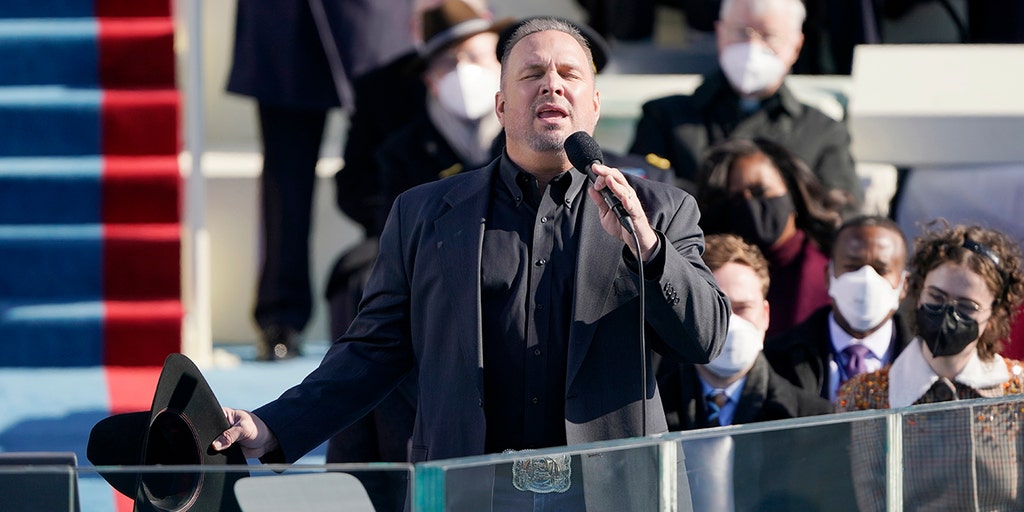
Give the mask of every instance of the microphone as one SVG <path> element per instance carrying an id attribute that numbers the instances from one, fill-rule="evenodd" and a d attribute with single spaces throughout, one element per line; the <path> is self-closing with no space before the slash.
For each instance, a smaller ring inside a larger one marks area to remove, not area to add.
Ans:
<path id="1" fill-rule="evenodd" d="M 587 175 L 592 184 L 598 176 L 593 172 L 592 167 L 594 163 L 603 164 L 603 154 L 597 142 L 585 131 L 579 131 L 570 135 L 564 142 L 564 148 L 568 158 L 576 170 Z M 599 190 L 605 202 L 615 214 L 621 224 L 630 234 L 634 234 L 634 227 L 632 219 L 626 211 L 621 202 L 608 187 Z"/>

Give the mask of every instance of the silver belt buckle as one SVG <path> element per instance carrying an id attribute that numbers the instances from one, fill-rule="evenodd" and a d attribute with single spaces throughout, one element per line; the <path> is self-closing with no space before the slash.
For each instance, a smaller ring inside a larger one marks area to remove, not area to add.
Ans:
<path id="1" fill-rule="evenodd" d="M 512 483 L 517 490 L 538 493 L 562 493 L 568 491 L 571 485 L 571 456 L 566 454 L 551 456 L 545 456 L 515 459 L 512 464 Z M 528 450 L 518 451 L 508 449 L 502 453 L 522 453 L 532 451 Z"/>

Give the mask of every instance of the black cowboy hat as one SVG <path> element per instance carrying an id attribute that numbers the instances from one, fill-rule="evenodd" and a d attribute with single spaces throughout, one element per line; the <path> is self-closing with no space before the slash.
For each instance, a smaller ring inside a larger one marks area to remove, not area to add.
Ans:
<path id="1" fill-rule="evenodd" d="M 199 370 L 189 358 L 181 354 L 171 354 L 166 359 L 159 379 L 150 411 L 117 414 L 101 420 L 91 429 L 86 456 L 96 466 L 247 465 L 246 460 L 238 444 L 220 452 L 211 449 L 211 443 L 230 426 L 214 394 Z M 162 511 L 173 510 L 177 512 L 240 511 L 233 492 L 234 481 L 249 476 L 248 471 L 173 471 L 154 473 L 101 472 L 101 474 L 115 490 L 135 500 L 135 511 Z"/>
<path id="2" fill-rule="evenodd" d="M 533 16 L 521 19 L 505 28 L 499 32 L 499 39 L 496 51 L 499 60 L 501 60 L 507 44 L 512 35 L 520 26 L 528 21 L 539 18 L 550 18 L 557 19 L 570 25 L 576 28 L 587 41 L 590 47 L 594 62 L 595 72 L 600 73 L 607 64 L 609 60 L 610 48 L 609 43 L 597 31 L 585 24 L 574 22 L 568 19 L 555 16 Z"/>

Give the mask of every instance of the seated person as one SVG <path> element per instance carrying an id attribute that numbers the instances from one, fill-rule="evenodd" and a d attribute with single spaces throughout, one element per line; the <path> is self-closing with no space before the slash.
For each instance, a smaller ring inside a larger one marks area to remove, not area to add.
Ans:
<path id="1" fill-rule="evenodd" d="M 907 255 L 906 239 L 896 223 L 887 218 L 878 216 L 859 216 L 845 222 L 837 232 L 828 267 L 828 288 L 831 304 L 820 308 L 801 324 L 766 341 L 765 354 L 778 373 L 800 387 L 833 401 L 839 386 L 857 374 L 876 370 L 890 363 L 909 342 L 911 337 L 907 324 L 899 314 L 899 303 L 905 295 L 905 266 Z"/>
<path id="2" fill-rule="evenodd" d="M 413 186 L 443 178 L 460 172 L 484 166 L 501 153 L 495 150 L 495 141 L 501 133 L 502 128 L 495 114 L 495 94 L 498 90 L 501 68 L 496 52 L 499 31 L 511 24 L 511 20 L 489 21 L 488 16 L 462 0 L 448 0 L 435 8 L 426 10 L 423 15 L 424 44 L 420 47 L 419 58 L 414 64 L 425 86 L 424 108 L 404 126 L 385 140 L 375 154 L 382 197 L 379 213 L 381 226 L 395 197 Z"/>
<path id="3" fill-rule="evenodd" d="M 721 70 L 705 76 L 702 84 L 690 95 L 674 95 L 646 102 L 637 125 L 630 153 L 641 155 L 653 154 L 668 160 L 675 171 L 681 187 L 691 191 L 707 149 L 730 138 L 768 138 L 789 148 L 809 166 L 826 189 L 846 192 L 854 199 L 844 207 L 854 209 L 863 202 L 864 192 L 854 168 L 854 162 L 849 150 L 850 136 L 845 126 L 816 109 L 800 102 L 784 84 L 784 80 L 798 56 L 803 40 L 801 29 L 806 13 L 801 0 L 723 0 L 715 28 Z"/>
<path id="4" fill-rule="evenodd" d="M 1020 246 L 1001 232 L 976 226 L 933 226 L 917 239 L 909 265 L 908 295 L 916 306 L 914 327 L 917 335 L 889 366 L 851 378 L 839 391 L 837 409 L 845 411 L 895 408 L 946 401 L 1022 394 L 1024 363 L 999 356 L 1024 296 L 1024 275 Z M 903 421 L 903 504 L 911 510 L 1023 510 L 1020 459 L 1024 451 L 1020 419 L 1021 401 L 995 405 L 983 405 L 955 410 L 914 413 Z M 859 510 L 884 510 L 886 506 L 885 454 L 886 446 L 884 427 L 874 422 L 854 426 L 853 467 Z"/>
<path id="5" fill-rule="evenodd" d="M 843 203 L 831 194 L 826 194 L 814 176 L 805 165 L 784 147 L 766 139 L 731 140 L 712 148 L 700 171 L 696 195 L 702 215 L 700 223 L 706 234 L 735 233 L 758 247 L 768 260 L 771 283 L 767 296 L 771 309 L 768 337 L 778 334 L 803 321 L 813 312 L 829 304 L 826 275 L 827 256 L 835 230 L 841 222 L 840 210 Z"/>
<path id="6" fill-rule="evenodd" d="M 769 321 L 769 302 L 764 298 L 769 285 L 767 262 L 756 248 L 735 235 L 721 234 L 706 237 L 703 259 L 733 307 L 727 337 L 721 354 L 705 365 L 683 364 L 663 358 L 657 366 L 657 381 L 670 430 L 686 430 L 831 413 L 832 404 L 816 394 L 800 389 L 775 373 L 760 351 Z M 775 442 L 781 439 L 791 439 L 789 433 L 777 434 L 742 434 L 733 438 L 715 438 L 683 443 L 690 487 L 693 491 L 694 510 L 759 510 L 767 503 L 788 509 L 793 503 L 788 483 L 799 479 L 804 468 L 782 463 L 793 453 L 779 453 L 787 443 Z"/>
<path id="7" fill-rule="evenodd" d="M 720 288 L 730 300 L 732 311 L 727 338 L 721 354 L 706 365 L 681 364 L 665 359 L 660 362 L 657 376 L 670 430 L 689 430 L 698 428 L 790 418 L 833 412 L 831 404 L 814 393 L 809 393 L 794 386 L 773 371 L 761 351 L 769 322 L 769 301 L 764 298 L 769 286 L 768 264 L 757 248 L 730 234 L 706 236 L 703 260 L 712 272 Z"/>

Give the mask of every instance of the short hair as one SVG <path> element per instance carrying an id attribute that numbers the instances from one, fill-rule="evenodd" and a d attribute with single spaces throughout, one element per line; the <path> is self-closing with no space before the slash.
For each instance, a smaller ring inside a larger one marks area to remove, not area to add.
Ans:
<path id="1" fill-rule="evenodd" d="M 719 19 L 725 19 L 728 11 L 733 8 L 737 1 L 742 1 L 747 3 L 755 15 L 760 15 L 773 9 L 787 9 L 794 25 L 794 29 L 798 32 L 802 32 L 802 27 L 807 15 L 806 8 L 801 0 L 722 0 L 719 12 Z"/>
<path id="2" fill-rule="evenodd" d="M 524 38 L 535 33 L 552 30 L 565 33 L 573 37 L 581 46 L 586 56 L 592 72 L 596 73 L 593 54 L 588 41 L 582 34 L 578 28 L 564 20 L 551 17 L 540 17 L 529 19 L 519 24 L 510 36 L 501 51 L 501 79 L 504 84 L 508 57 L 513 47 Z"/>
<path id="3" fill-rule="evenodd" d="M 948 262 L 962 265 L 981 276 L 989 289 L 995 297 L 988 325 L 977 346 L 979 357 L 986 362 L 1002 350 L 1024 296 L 1024 273 L 1020 246 L 1008 236 L 999 231 L 975 225 L 956 225 L 951 227 L 943 218 L 926 224 L 924 233 L 915 239 L 915 251 L 909 265 L 908 291 L 915 307 L 921 294 L 926 276 L 937 267 Z M 982 246 L 981 252 L 963 246 L 966 239 Z M 987 249 L 991 255 L 982 254 Z"/>
<path id="4" fill-rule="evenodd" d="M 766 156 L 780 174 L 793 201 L 796 212 L 796 225 L 816 242 L 826 254 L 830 254 L 835 232 L 842 220 L 841 211 L 854 201 L 849 194 L 838 190 L 826 190 L 807 165 L 781 144 L 762 138 L 749 139 L 731 139 L 710 148 L 698 171 L 696 196 L 702 214 L 699 225 L 710 234 L 728 232 L 728 177 L 736 161 L 744 157 L 760 154 Z"/>
<path id="5" fill-rule="evenodd" d="M 908 246 L 906 237 L 899 225 L 892 219 L 888 217 L 880 215 L 858 215 L 844 221 L 835 232 L 834 240 L 838 240 L 841 233 L 847 230 L 863 227 L 877 227 L 891 231 L 897 234 L 904 250 L 905 255 L 908 251 Z M 833 252 L 829 254 L 834 260 L 834 247 Z"/>
<path id="6" fill-rule="evenodd" d="M 712 273 L 728 263 L 735 263 L 750 267 L 760 279 L 762 296 L 767 296 L 770 283 L 769 270 L 769 265 L 762 253 L 757 247 L 744 241 L 741 237 L 733 234 L 716 234 L 705 237 L 705 251 L 701 257 Z"/>

